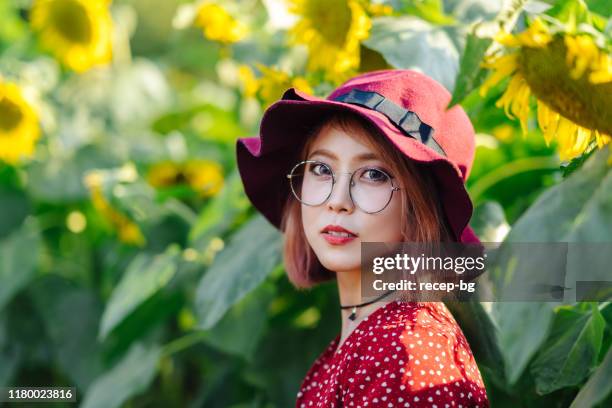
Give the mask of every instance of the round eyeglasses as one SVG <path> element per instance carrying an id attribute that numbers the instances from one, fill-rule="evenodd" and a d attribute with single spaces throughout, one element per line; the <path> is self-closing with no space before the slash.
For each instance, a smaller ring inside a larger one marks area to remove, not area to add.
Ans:
<path id="1" fill-rule="evenodd" d="M 391 200 L 394 191 L 401 189 L 393 184 L 393 178 L 383 170 L 373 166 L 364 166 L 350 173 L 334 173 L 330 166 L 324 162 L 313 160 L 305 160 L 295 165 L 287 176 L 294 196 L 302 203 L 309 206 L 317 206 L 323 204 L 330 198 L 333 188 L 337 181 L 336 176 L 340 174 L 350 174 L 349 194 L 353 203 L 360 209 L 369 214 L 377 213 L 385 209 Z"/>

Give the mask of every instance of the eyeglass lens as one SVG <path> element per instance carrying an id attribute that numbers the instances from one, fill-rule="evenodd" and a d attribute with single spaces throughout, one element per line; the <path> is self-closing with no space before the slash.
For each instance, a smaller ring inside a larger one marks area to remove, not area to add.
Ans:
<path id="1" fill-rule="evenodd" d="M 301 163 L 294 167 L 290 179 L 292 192 L 298 200 L 307 205 L 314 206 L 321 205 L 331 196 L 334 184 L 334 174 L 330 166 L 322 162 L 307 161 Z M 354 204 L 364 211 L 370 213 L 382 211 L 391 200 L 393 189 L 391 177 L 381 170 L 374 167 L 363 167 L 353 173 L 350 180 L 350 194 Z"/>

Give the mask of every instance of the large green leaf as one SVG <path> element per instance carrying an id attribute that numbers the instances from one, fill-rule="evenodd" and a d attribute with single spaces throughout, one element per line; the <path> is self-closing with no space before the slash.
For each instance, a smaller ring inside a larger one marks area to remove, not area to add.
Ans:
<path id="1" fill-rule="evenodd" d="M 603 149 L 593 154 L 585 163 L 581 169 L 573 173 L 566 179 L 543 193 L 515 224 L 508 237 L 509 242 L 609 242 L 612 238 L 612 211 L 609 205 L 612 199 L 612 168 L 606 164 L 609 153 L 609 149 Z"/>
<path id="2" fill-rule="evenodd" d="M 514 384 L 520 376 L 531 358 L 546 338 L 551 323 L 554 315 L 553 311 L 554 303 L 541 303 L 499 302 L 493 304 L 491 314 L 498 329 L 497 333 L 500 350 L 504 359 L 505 375 L 509 384 Z"/>
<path id="3" fill-rule="evenodd" d="M 498 2 L 487 0 L 444 0 L 445 9 L 456 18 L 467 24 L 471 23 L 475 21 L 490 20 L 498 13 L 500 12 L 502 7 L 506 2 Z"/>
<path id="4" fill-rule="evenodd" d="M 609 350 L 604 360 L 580 391 L 570 407 L 571 408 L 591 407 L 602 402 L 608 396 L 612 393 L 612 350 Z"/>
<path id="5" fill-rule="evenodd" d="M 494 243 L 501 242 L 509 232 L 510 228 L 506 220 L 503 207 L 498 202 L 492 201 L 486 201 L 474 208 L 474 212 L 470 224 L 476 234 L 482 242 L 489 242 Z"/>
<path id="6" fill-rule="evenodd" d="M 57 276 L 49 275 L 36 280 L 29 289 L 37 309 L 43 319 L 46 331 L 51 340 L 56 360 L 67 377 L 82 390 L 87 389 L 90 384 L 102 371 L 101 348 L 96 336 L 99 320 L 102 313 L 102 303 L 90 290 L 77 287 L 73 283 Z"/>
<path id="7" fill-rule="evenodd" d="M 113 408 L 121 406 L 127 399 L 144 391 L 149 387 L 157 372 L 157 367 L 161 349 L 157 346 L 145 346 L 138 343 L 131 347 L 127 354 L 114 366 L 107 372 L 95 380 L 95 381 L 88 390 L 82 403 L 81 408 Z"/>
<path id="8" fill-rule="evenodd" d="M 238 215 L 244 212 L 249 207 L 249 202 L 245 195 L 240 176 L 236 168 L 233 173 L 226 179 L 224 186 L 221 191 L 200 213 L 197 220 L 190 231 L 189 238 L 192 246 L 200 250 L 204 250 L 212 237 L 222 234 L 232 225 Z"/>
<path id="9" fill-rule="evenodd" d="M 447 89 L 452 90 L 454 86 L 455 78 L 459 68 L 459 53 L 452 40 L 444 29 L 431 24 L 414 16 L 405 16 L 403 17 L 379 17 L 372 20 L 371 36 L 363 43 L 368 47 L 379 52 L 389 64 L 396 68 L 407 69 L 414 69 L 425 73 L 444 85 Z"/>
<path id="10" fill-rule="evenodd" d="M 90 170 L 100 168 L 108 168 L 117 166 L 121 164 L 120 160 L 109 152 L 110 146 L 99 147 L 92 145 L 87 145 L 74 152 L 65 152 L 52 156 L 46 160 L 32 163 L 28 168 L 28 183 L 27 187 L 30 194 L 34 199 L 44 202 L 61 203 L 79 201 L 89 197 L 89 193 L 83 182 L 84 175 Z"/>
<path id="11" fill-rule="evenodd" d="M 451 106 L 460 102 L 472 91 L 482 84 L 485 77 L 485 72 L 480 66 L 486 51 L 492 43 L 491 38 L 480 38 L 473 32 L 468 34 L 465 48 L 461 57 L 459 70 L 451 102 L 449 104 Z"/>
<path id="12" fill-rule="evenodd" d="M 7 304 L 16 293 L 26 286 L 35 275 L 40 254 L 41 244 L 41 239 L 38 226 L 36 220 L 32 218 L 27 218 L 19 229 L 0 242 L 0 311 Z"/>
<path id="13" fill-rule="evenodd" d="M 250 293 L 243 299 L 234 305 L 213 328 L 205 333 L 203 340 L 210 345 L 224 352 L 241 356 L 251 361 L 257 346 L 266 326 L 268 315 L 268 307 L 275 293 L 275 288 L 270 284 L 264 283 Z"/>
<path id="14" fill-rule="evenodd" d="M 486 310 L 483 304 L 476 302 L 457 302 L 446 304 L 457 321 L 465 335 L 468 341 L 476 359 L 480 365 L 486 366 L 498 374 L 503 374 L 503 361 L 499 345 L 496 336 L 496 328 L 492 320 Z"/>
<path id="15" fill-rule="evenodd" d="M 535 250 L 529 253 L 521 243 L 588 242 L 609 242 L 612 238 L 612 209 L 609 204 L 612 200 L 612 173 L 606 163 L 609 152 L 605 149 L 596 153 L 586 161 L 583 167 L 558 184 L 543 193 L 515 224 L 500 248 L 497 256 L 500 264 L 504 264 L 514 257 L 521 261 L 525 267 L 518 266 L 511 271 L 513 275 L 498 276 L 510 288 L 510 283 L 532 282 L 534 278 L 534 265 L 538 262 L 551 262 L 552 255 Z M 543 303 L 532 302 L 523 304 L 517 303 L 496 303 L 492 309 L 499 328 L 499 341 L 506 365 L 506 374 L 510 384 L 514 383 L 519 377 L 529 361 L 546 337 L 553 315 L 554 303 Z M 584 254 L 579 253 L 586 247 L 570 247 L 565 259 L 555 259 L 567 268 L 554 271 L 567 287 L 574 288 L 580 268 L 580 259 L 584 260 Z M 595 255 L 590 250 L 591 256 L 590 262 L 609 262 L 608 252 Z M 582 270 L 583 277 L 592 272 Z M 566 300 L 572 291 L 566 291 Z"/>
<path id="16" fill-rule="evenodd" d="M 230 307 L 240 300 L 261 283 L 280 261 L 281 247 L 281 234 L 266 220 L 258 214 L 239 230 L 231 239 L 229 243 L 223 251 L 217 255 L 213 264 L 199 283 L 196 296 L 196 304 L 200 328 L 207 329 L 214 326 Z"/>
<path id="17" fill-rule="evenodd" d="M 434 24 L 452 24 L 455 22 L 453 17 L 444 13 L 444 9 L 442 0 L 423 0 L 419 1 L 405 1 L 402 3 L 403 7 L 401 9 L 402 14 L 414 15 Z"/>
<path id="18" fill-rule="evenodd" d="M 5 315 L 0 313 L 0 360 L 3 364 L 0 364 L 0 387 L 7 386 L 17 368 L 19 361 L 19 356 L 16 350 L 11 348 L 9 333 L 7 328 Z"/>
<path id="19" fill-rule="evenodd" d="M 164 287 L 172 279 L 176 272 L 176 258 L 179 252 L 178 246 L 172 245 L 162 254 L 153 256 L 141 252 L 130 264 L 121 280 L 111 295 L 101 320 L 99 337 L 103 341 L 112 330 L 143 303 Z"/>
<path id="20" fill-rule="evenodd" d="M 0 211 L 2 215 L 0 218 L 0 238 L 3 238 L 20 226 L 26 217 L 31 211 L 31 205 L 26 196 L 23 192 L 15 189 L 11 189 L 3 188 L 0 184 Z"/>
<path id="21" fill-rule="evenodd" d="M 601 348 L 605 322 L 597 307 L 593 305 L 590 313 L 583 313 L 569 307 L 560 309 L 556 317 L 549 339 L 544 345 L 541 351 L 530 367 L 531 372 L 535 379 L 536 391 L 541 394 L 546 394 L 565 387 L 579 385 L 597 363 L 597 359 Z"/>

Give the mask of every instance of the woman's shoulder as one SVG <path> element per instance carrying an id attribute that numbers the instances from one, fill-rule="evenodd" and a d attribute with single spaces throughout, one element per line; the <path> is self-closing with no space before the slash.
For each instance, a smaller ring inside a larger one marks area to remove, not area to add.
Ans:
<path id="1" fill-rule="evenodd" d="M 371 321 L 366 330 L 362 330 L 360 338 L 362 346 L 370 346 L 374 343 L 391 343 L 397 339 L 404 339 L 411 335 L 418 339 L 423 333 L 428 337 L 445 337 L 462 336 L 461 330 L 450 312 L 443 303 L 438 302 L 432 303 L 394 301 L 382 307 L 380 313 L 376 313 L 371 316 Z"/>
<path id="2" fill-rule="evenodd" d="M 386 364 L 396 359 L 401 364 L 407 359 L 409 366 L 429 365 L 428 360 L 439 363 L 445 360 L 451 368 L 458 364 L 467 368 L 471 371 L 476 369 L 472 353 L 463 333 L 450 312 L 443 303 L 437 302 L 418 303 L 397 301 L 390 305 L 386 305 L 374 318 L 370 325 L 361 333 L 353 351 L 360 356 L 360 361 L 379 361 Z M 434 373 L 447 366 L 437 367 Z"/>
<path id="3" fill-rule="evenodd" d="M 397 400 L 410 398 L 413 404 L 417 401 L 435 403 L 450 401 L 460 401 L 469 406 L 487 406 L 486 394 L 482 380 L 470 349 L 459 327 L 446 307 L 441 303 L 418 303 L 398 302 L 393 305 L 388 305 L 377 314 L 367 329 L 359 336 L 359 349 L 354 349 L 355 355 L 360 357 L 352 360 L 352 368 L 346 372 L 354 373 L 348 379 L 347 390 L 351 390 L 355 395 L 366 391 L 380 394 L 381 398 L 389 393 L 396 395 Z"/>

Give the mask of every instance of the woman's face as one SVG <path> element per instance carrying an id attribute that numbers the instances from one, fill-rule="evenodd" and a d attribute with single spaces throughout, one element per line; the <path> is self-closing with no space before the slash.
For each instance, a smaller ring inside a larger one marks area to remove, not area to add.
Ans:
<path id="1" fill-rule="evenodd" d="M 302 222 L 307 240 L 323 266 L 332 271 L 338 272 L 359 270 L 361 259 L 361 242 L 402 242 L 401 223 L 401 191 L 394 191 L 388 204 L 382 211 L 373 214 L 365 212 L 353 203 L 349 191 L 349 173 L 365 166 L 383 170 L 387 174 L 391 176 L 393 185 L 402 188 L 398 175 L 392 173 L 387 163 L 383 162 L 378 154 L 369 147 L 361 143 L 342 130 L 325 126 L 312 143 L 306 159 L 321 161 L 328 165 L 335 175 L 335 182 L 331 195 L 327 201 L 317 207 L 301 204 Z M 365 187 L 360 195 L 354 186 L 353 195 L 362 207 L 372 204 L 377 206 L 376 199 L 377 193 L 371 194 L 384 188 L 391 188 L 391 182 L 384 182 L 384 173 L 374 171 L 356 173 L 352 179 Z M 347 238 L 338 233 L 328 232 L 330 226 L 340 227 L 350 232 L 351 236 Z M 320 167 L 312 169 L 320 174 Z"/>

